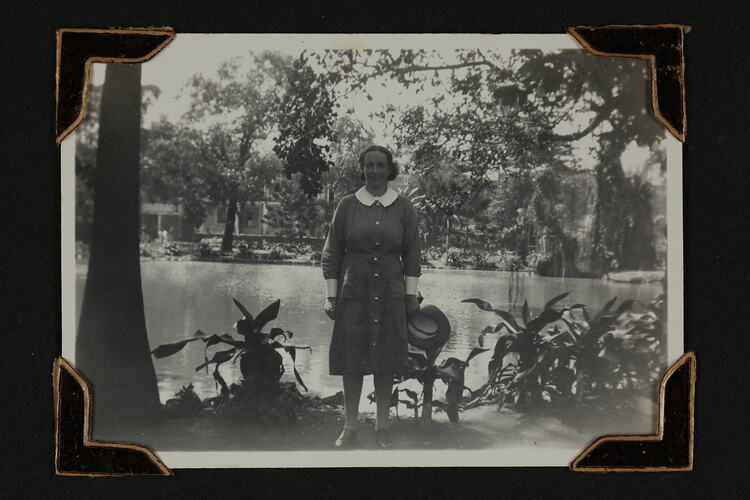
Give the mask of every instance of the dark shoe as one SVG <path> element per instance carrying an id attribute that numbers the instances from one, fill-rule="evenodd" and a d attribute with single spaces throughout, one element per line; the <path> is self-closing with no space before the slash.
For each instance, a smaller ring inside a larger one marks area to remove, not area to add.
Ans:
<path id="1" fill-rule="evenodd" d="M 347 448 L 353 445 L 356 442 L 357 430 L 344 428 L 339 436 L 335 442 L 335 446 L 340 449 Z"/>
<path id="2" fill-rule="evenodd" d="M 390 437 L 387 429 L 375 429 L 375 439 L 376 443 L 380 448 L 385 449 L 390 448 Z"/>

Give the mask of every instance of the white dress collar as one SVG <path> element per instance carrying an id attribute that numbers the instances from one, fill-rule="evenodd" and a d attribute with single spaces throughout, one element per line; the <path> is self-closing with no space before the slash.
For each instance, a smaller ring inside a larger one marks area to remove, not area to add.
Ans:
<path id="1" fill-rule="evenodd" d="M 383 195 L 379 197 L 374 196 L 363 186 L 355 192 L 355 198 L 363 204 L 370 207 L 375 201 L 379 201 L 384 207 L 386 207 L 393 203 L 398 198 L 398 193 L 389 186 Z"/>

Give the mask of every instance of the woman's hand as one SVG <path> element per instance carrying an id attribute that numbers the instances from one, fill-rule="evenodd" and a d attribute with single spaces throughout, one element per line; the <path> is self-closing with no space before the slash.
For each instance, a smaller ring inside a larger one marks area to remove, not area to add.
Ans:
<path id="1" fill-rule="evenodd" d="M 337 297 L 328 297 L 326 303 L 325 307 L 325 311 L 328 316 L 331 320 L 335 319 L 337 303 Z"/>
<path id="2" fill-rule="evenodd" d="M 411 318 L 419 308 L 419 303 L 418 299 L 416 295 L 406 295 L 406 305 L 407 315 Z"/>

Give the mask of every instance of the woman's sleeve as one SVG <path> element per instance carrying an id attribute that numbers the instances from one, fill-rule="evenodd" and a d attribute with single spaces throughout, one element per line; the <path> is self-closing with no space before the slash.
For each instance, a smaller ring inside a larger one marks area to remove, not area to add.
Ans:
<path id="1" fill-rule="evenodd" d="M 321 256 L 321 262 L 324 278 L 326 280 L 327 296 L 336 296 L 339 273 L 343 257 L 345 246 L 345 215 L 344 200 L 341 200 L 335 210 L 328 232 Z"/>
<path id="2" fill-rule="evenodd" d="M 416 294 L 417 283 L 418 279 L 421 275 L 421 243 L 420 239 L 418 217 L 415 209 L 412 203 L 406 198 L 405 208 L 404 227 L 404 238 L 402 250 L 402 261 L 404 265 L 404 272 L 406 279 L 406 294 Z"/>

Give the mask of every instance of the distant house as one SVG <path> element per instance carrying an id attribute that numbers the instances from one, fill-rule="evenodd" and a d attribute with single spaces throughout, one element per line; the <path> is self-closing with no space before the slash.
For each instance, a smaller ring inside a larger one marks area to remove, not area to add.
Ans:
<path id="1" fill-rule="evenodd" d="M 261 201 L 251 204 L 247 204 L 243 207 L 238 209 L 235 221 L 235 234 L 258 235 L 274 235 L 276 232 L 274 228 L 264 222 L 264 217 L 269 213 L 269 208 L 280 203 L 275 201 Z M 203 222 L 196 230 L 198 233 L 211 234 L 223 234 L 226 224 L 227 206 L 220 206 L 213 209 L 207 216 Z"/>
<path id="2" fill-rule="evenodd" d="M 166 231 L 170 239 L 177 240 L 191 240 L 193 232 L 190 224 L 186 221 L 181 207 L 176 204 L 145 202 L 141 202 L 141 228 L 142 238 L 145 236 L 151 239 L 156 239 L 162 231 Z"/>

